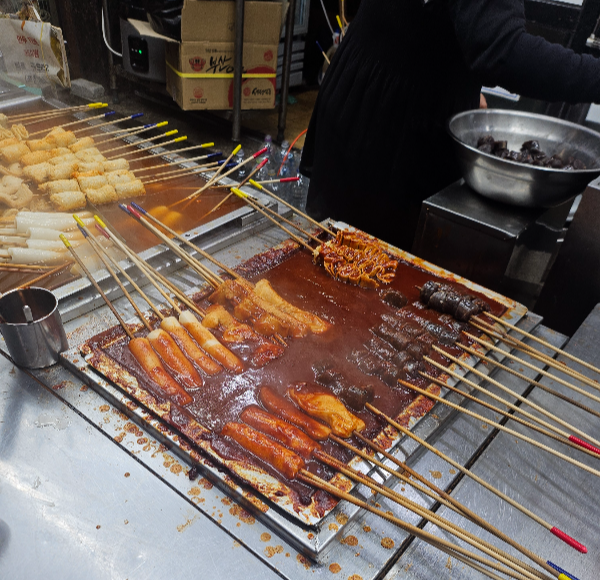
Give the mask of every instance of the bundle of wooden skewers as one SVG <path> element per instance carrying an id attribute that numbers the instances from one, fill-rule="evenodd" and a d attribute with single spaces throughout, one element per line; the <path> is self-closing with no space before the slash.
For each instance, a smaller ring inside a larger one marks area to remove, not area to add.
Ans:
<path id="1" fill-rule="evenodd" d="M 264 408 L 252 406 L 244 410 L 238 423 L 228 423 L 221 435 L 234 440 L 251 454 L 270 464 L 288 479 L 298 479 L 378 515 L 492 578 L 499 572 L 513 578 L 569 578 L 559 567 L 532 553 L 461 504 L 362 434 L 364 423 L 337 397 L 328 392 L 304 392 L 302 388 L 290 388 L 287 394 L 294 404 L 263 387 L 259 398 Z M 231 372 L 243 372 L 239 360 L 210 334 L 210 327 L 223 326 L 233 335 L 248 336 L 253 330 L 221 310 L 217 313 L 203 311 L 166 278 L 151 268 L 119 241 L 105 224 L 98 220 L 102 230 L 136 265 L 179 317 L 179 321 L 153 302 L 116 261 L 104 256 L 105 265 L 130 301 L 149 334 L 142 340 L 105 299 L 129 337 L 129 349 L 160 385 L 165 397 L 183 410 L 190 399 L 185 386 L 172 377 L 161 361 L 169 361 L 166 366 L 180 365 L 178 377 L 187 376 L 193 388 L 202 381 L 184 361 L 193 360 L 207 373 L 214 372 L 202 361 L 206 353 Z M 470 520 L 520 552 L 542 571 L 471 534 L 342 463 L 321 450 L 318 442 L 324 439 L 330 439 Z M 255 287 L 182 236 L 177 235 L 154 218 L 130 206 L 129 211 L 177 255 L 214 287 L 216 294 L 228 295 L 237 286 L 241 296 L 263 306 L 255 297 Z M 422 530 L 378 509 L 374 502 L 359 499 L 340 481 L 326 481 L 303 468 L 305 457 L 315 458 L 346 477 L 403 506 L 478 551 L 472 552 L 453 542 Z M 512 420 L 594 458 L 600 454 L 600 442 L 564 423 L 559 427 L 513 404 L 508 412 L 459 390 L 463 395 L 505 417 L 510 411 Z M 520 332 L 516 327 L 507 328 L 504 320 L 483 312 L 471 317 L 470 323 L 487 335 L 470 337 L 491 350 L 498 348 L 492 339 L 500 341 L 597 389 L 597 383 L 559 364 L 506 331 Z M 586 552 L 585 547 L 559 529 L 437 450 L 371 403 L 366 401 L 365 408 L 404 435 L 435 454 L 440 455 L 455 469 L 474 480 L 580 552 Z M 302 336 L 302 324 L 309 326 L 313 332 L 327 332 L 327 324 L 270 293 L 272 316 L 282 305 L 298 324 L 272 326 L 271 345 Z M 455 410 L 463 412 L 594 475 L 600 476 L 599 471 L 517 432 L 423 390 L 408 381 L 400 381 L 402 385 Z M 154 330 L 147 314 L 142 313 L 118 278 L 121 273 L 149 305 L 161 325 Z M 172 241 L 167 234 L 173 235 L 227 273 L 233 282 L 222 279 Z M 433 347 L 465 372 L 471 372 L 504 390 L 509 389 L 458 358 L 454 358 L 442 347 Z M 510 391 L 512 395 L 551 421 L 561 424 L 560 418 Z M 475 390 L 485 390 L 446 366 L 441 366 L 441 371 Z M 509 367 L 466 346 L 468 354 L 514 373 Z M 374 458 L 373 452 L 395 463 L 400 473 Z M 569 381 L 560 379 L 563 383 L 595 400 L 600 398 L 579 389 Z M 446 381 L 425 374 L 427 379 L 451 390 Z M 348 442 L 348 437 L 355 437 L 366 446 L 362 450 Z M 266 358 L 281 356 L 281 351 L 272 347 Z M 81 222 L 82 234 L 90 237 L 91 231 Z M 598 413 L 570 399 L 569 402 L 593 413 Z M 99 255 L 103 254 L 102 247 L 92 242 Z M 430 302 L 431 296 L 423 292 L 423 302 Z M 427 359 L 429 365 L 440 365 L 432 359 Z M 183 354 L 174 356 L 177 346 Z M 548 387 L 534 383 L 550 392 Z M 527 333 L 527 338 L 539 340 Z M 451 293 L 452 286 L 443 290 Z"/>

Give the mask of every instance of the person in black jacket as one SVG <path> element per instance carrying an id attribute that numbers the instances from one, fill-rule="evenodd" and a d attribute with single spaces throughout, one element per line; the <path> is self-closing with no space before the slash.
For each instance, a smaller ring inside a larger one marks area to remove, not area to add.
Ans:
<path id="1" fill-rule="evenodd" d="M 523 0 L 432 0 L 425 5 L 422 0 L 362 0 L 360 7 L 335 55 L 322 83 L 305 141 L 300 171 L 310 178 L 307 212 L 319 220 L 329 217 L 344 221 L 403 249 L 410 251 L 415 233 L 422 201 L 460 178 L 446 126 L 447 120 L 458 112 L 479 107 L 481 86 L 499 86 L 522 95 L 547 101 L 600 102 L 600 59 L 580 54 L 526 33 Z"/>

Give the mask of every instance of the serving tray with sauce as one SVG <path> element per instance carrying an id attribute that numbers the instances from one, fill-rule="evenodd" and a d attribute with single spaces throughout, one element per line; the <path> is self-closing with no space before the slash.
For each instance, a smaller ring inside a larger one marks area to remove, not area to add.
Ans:
<path id="1" fill-rule="evenodd" d="M 265 277 L 284 299 L 327 320 L 332 326 L 326 333 L 288 340 L 283 356 L 258 369 L 248 367 L 241 375 L 221 373 L 215 377 L 205 377 L 204 386 L 193 394 L 194 400 L 183 412 L 161 397 L 147 380 L 126 347 L 126 338 L 120 327 L 109 329 L 64 355 L 64 362 L 110 400 L 135 415 L 141 424 L 166 438 L 194 465 L 199 464 L 244 505 L 252 506 L 304 553 L 315 558 L 334 536 L 325 524 L 331 514 L 339 509 L 337 502 L 322 492 L 315 492 L 303 483 L 286 481 L 270 467 L 244 453 L 229 441 L 218 436 L 225 422 L 239 420 L 239 413 L 248 405 L 257 403 L 257 390 L 265 384 L 283 394 L 290 383 L 315 381 L 314 365 L 330 361 L 350 383 L 373 385 L 373 404 L 402 423 L 414 427 L 434 405 L 431 401 L 401 388 L 392 388 L 377 377 L 364 375 L 350 359 L 351 353 L 373 336 L 371 329 L 381 323 L 381 316 L 393 312 L 394 308 L 381 299 L 379 290 L 365 289 L 334 280 L 323 268 L 314 264 L 311 255 L 290 240 L 250 259 L 236 269 L 251 282 Z M 403 316 L 437 321 L 440 315 L 419 303 L 419 287 L 429 279 L 438 279 L 465 286 L 464 291 L 485 298 L 494 313 L 514 324 L 526 313 L 525 307 L 384 243 L 387 252 L 399 261 L 396 277 L 389 287 L 401 291 L 408 300 Z M 355 413 L 367 423 L 365 434 L 388 449 L 400 441 L 396 432 L 378 422 L 367 410 Z M 364 471 L 370 467 L 330 442 L 325 442 L 325 450 Z M 308 461 L 307 468 L 326 477 L 333 475 L 316 462 Z M 193 297 L 197 303 L 206 308 L 208 290 Z M 335 474 L 335 481 L 348 489 L 351 483 Z M 440 387 L 423 382 L 422 386 L 437 394 Z M 247 360 L 250 353 L 242 347 L 235 353 Z M 457 347 L 455 354 L 469 360 Z M 351 514 L 357 510 L 343 506 Z"/>

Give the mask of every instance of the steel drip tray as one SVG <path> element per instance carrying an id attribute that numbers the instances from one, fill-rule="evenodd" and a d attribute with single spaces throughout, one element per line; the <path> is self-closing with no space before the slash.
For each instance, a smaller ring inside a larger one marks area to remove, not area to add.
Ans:
<path id="1" fill-rule="evenodd" d="M 251 489 L 237 483 L 210 460 L 203 456 L 178 433 L 132 399 L 121 389 L 117 387 L 88 365 L 77 348 L 73 348 L 63 356 L 63 364 L 154 437 L 163 442 L 190 465 L 198 465 L 204 476 L 222 489 L 301 553 L 312 560 L 321 561 L 336 544 L 335 540 L 345 534 L 354 524 L 361 511 L 346 502 L 341 502 L 322 519 L 303 523 L 277 507 Z M 430 436 L 442 426 L 450 414 L 448 407 L 438 406 L 414 425 L 414 431 L 424 438 Z M 412 440 L 402 441 L 396 438 L 394 446 L 396 456 L 411 463 L 418 456 L 416 444 Z M 408 254 L 394 249 L 395 253 L 418 264 L 421 268 L 453 278 L 450 274 L 434 266 L 420 262 Z M 515 306 L 507 312 L 507 318 L 514 323 L 518 322 L 525 312 L 522 306 L 511 304 Z M 373 469 L 368 473 L 376 479 L 395 486 L 397 480 L 390 481 L 389 475 L 380 473 L 378 469 Z M 370 490 L 363 491 L 358 485 L 353 492 L 366 499 L 371 497 Z M 474 289 L 479 288 L 454 276 L 457 282 L 465 283 Z M 451 393 L 448 398 L 457 401 L 461 398 Z M 484 365 L 481 370 L 487 374 L 488 370 Z M 423 498 L 416 496 L 417 500 L 423 502 Z M 488 292 L 489 296 L 498 296 Z M 368 470 L 363 463 L 363 470 Z"/>

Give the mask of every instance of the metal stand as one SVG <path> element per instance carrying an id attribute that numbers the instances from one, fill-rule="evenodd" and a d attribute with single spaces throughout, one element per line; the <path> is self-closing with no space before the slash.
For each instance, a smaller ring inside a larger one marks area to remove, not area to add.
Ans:
<path id="1" fill-rule="evenodd" d="M 286 22 L 286 29 L 284 51 L 281 89 L 277 139 L 280 144 L 284 139 L 284 133 L 286 125 L 287 109 L 287 103 L 289 91 L 289 85 L 291 66 L 292 55 L 293 33 L 295 21 L 296 4 L 296 0 L 290 0 L 288 10 Z"/>

